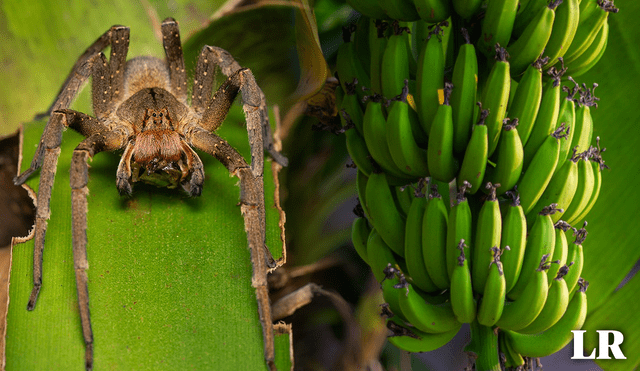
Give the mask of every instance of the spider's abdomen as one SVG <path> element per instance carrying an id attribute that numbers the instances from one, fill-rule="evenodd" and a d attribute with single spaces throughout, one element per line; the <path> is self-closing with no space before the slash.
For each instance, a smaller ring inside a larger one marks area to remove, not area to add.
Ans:
<path id="1" fill-rule="evenodd" d="M 168 70 L 165 62 L 156 58 L 148 56 L 140 56 L 127 61 L 125 69 L 125 86 L 126 96 L 130 96 L 137 92 L 147 88 L 162 88 L 166 90 L 170 90 L 170 79 Z"/>

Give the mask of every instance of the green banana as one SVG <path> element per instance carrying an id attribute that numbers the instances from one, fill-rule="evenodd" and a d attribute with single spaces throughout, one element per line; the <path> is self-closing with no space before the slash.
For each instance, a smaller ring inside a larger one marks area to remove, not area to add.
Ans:
<path id="1" fill-rule="evenodd" d="M 597 146 L 597 150 L 592 151 L 591 160 L 591 165 L 593 170 L 594 178 L 593 190 L 591 194 L 588 202 L 586 206 L 580 214 L 572 220 L 578 221 L 583 220 L 595 204 L 598 198 L 600 191 L 602 183 L 602 170 L 610 168 L 606 165 L 605 165 L 601 155 L 607 148 L 600 149 L 599 143 L 600 139 L 599 137 L 596 138 Z"/>
<path id="2" fill-rule="evenodd" d="M 550 181 L 558 161 L 560 146 L 560 138 L 564 137 L 565 126 L 563 122 L 557 130 L 547 137 L 536 153 L 533 157 L 529 166 L 525 171 L 518 183 L 518 187 L 522 206 L 526 216 L 528 214 L 542 195 Z"/>
<path id="3" fill-rule="evenodd" d="M 429 276 L 435 285 L 441 289 L 445 289 L 449 287 L 449 278 L 447 270 L 446 253 L 446 237 L 448 217 L 448 213 L 444 201 L 438 192 L 436 184 L 432 184 L 429 196 L 429 201 L 424 215 L 422 227 L 422 245 L 424 261 Z"/>
<path id="4" fill-rule="evenodd" d="M 557 127 L 558 119 L 558 115 L 560 111 L 561 99 L 561 77 L 565 70 L 558 70 L 553 66 L 547 73 L 553 78 L 544 86 L 542 98 L 533 128 L 527 142 L 523 141 L 524 151 L 524 168 L 526 169 L 539 148 L 546 139 Z"/>
<path id="5" fill-rule="evenodd" d="M 555 9 L 563 0 L 552 0 L 548 5 L 539 9 L 534 17 L 518 38 L 508 46 L 507 50 L 511 57 L 510 62 L 512 75 L 516 76 L 524 72 L 528 65 L 534 62 L 544 51 L 552 32 L 555 18 Z"/>
<path id="6" fill-rule="evenodd" d="M 569 64 L 579 57 L 593 42 L 610 13 L 617 13 L 618 11 L 613 2 L 608 0 L 583 0 L 580 5 L 580 14 L 578 27 L 573 39 L 564 57 L 565 63 Z"/>
<path id="7" fill-rule="evenodd" d="M 566 236 L 566 231 L 572 228 L 570 224 L 562 220 L 560 220 L 554 224 L 556 236 L 553 257 L 552 255 L 551 259 L 554 264 L 550 268 L 547 273 L 548 279 L 550 283 L 557 275 L 561 267 L 567 263 L 568 249 L 568 244 Z"/>
<path id="8" fill-rule="evenodd" d="M 557 210 L 554 203 L 543 209 L 536 217 L 535 221 L 529 233 L 526 245 L 525 253 L 520 274 L 518 280 L 512 289 L 507 294 L 510 299 L 517 300 L 523 293 L 536 268 L 540 265 L 541 259 L 545 255 L 553 256 L 555 245 L 555 235 L 554 224 L 550 216 Z"/>
<path id="9" fill-rule="evenodd" d="M 382 72 L 382 61 L 388 40 L 384 35 L 388 32 L 390 23 L 376 17 L 376 19 L 371 22 L 374 24 L 369 26 L 369 39 L 370 61 L 370 70 L 371 90 L 373 94 L 382 94 L 382 84 L 381 80 Z M 371 0 L 362 0 L 366 2 Z M 376 3 L 375 1 L 371 1 L 372 3 Z"/>
<path id="10" fill-rule="evenodd" d="M 557 205 L 558 211 L 551 218 L 554 223 L 558 221 L 572 201 L 576 192 L 578 185 L 578 162 L 582 156 L 575 154 L 569 161 L 566 161 L 562 168 L 555 173 L 541 196 L 535 205 L 527 215 L 531 220 L 535 219 L 532 216 L 538 213 L 546 206 L 553 203 Z"/>
<path id="11" fill-rule="evenodd" d="M 580 330 L 586 318 L 587 310 L 587 303 L 586 290 L 588 286 L 587 282 L 583 280 L 577 293 L 571 300 L 564 315 L 555 325 L 543 332 L 538 334 L 522 334 L 511 331 L 505 331 L 507 339 L 514 351 L 524 356 L 533 357 L 543 357 L 555 353 L 565 347 L 573 338 L 572 330 Z"/>
<path id="12" fill-rule="evenodd" d="M 470 40 L 467 30 L 463 28 L 461 32 L 466 42 L 460 46 L 453 70 L 452 75 L 452 83 L 454 87 L 450 98 L 452 110 L 454 129 L 454 151 L 459 154 L 466 149 L 471 135 L 473 125 L 478 79 L 478 65 L 475 47 Z"/>
<path id="13" fill-rule="evenodd" d="M 368 71 L 366 71 L 359 58 L 353 42 L 351 42 L 351 35 L 355 30 L 355 24 L 343 27 L 343 42 L 338 48 L 336 59 L 336 69 L 343 91 L 347 91 L 346 83 L 357 81 L 358 85 L 368 87 L 372 86 Z M 363 99 L 366 93 L 361 89 L 356 89 L 359 99 Z"/>
<path id="14" fill-rule="evenodd" d="M 424 45 L 419 55 L 416 76 L 416 93 L 415 97 L 417 110 L 419 118 L 425 133 L 430 133 L 431 124 L 439 108 L 440 100 L 438 92 L 444 88 L 444 80 L 445 58 L 442 42 L 442 37 L 443 27 L 449 23 L 444 22 L 437 24 L 429 34 L 429 39 Z"/>
<path id="15" fill-rule="evenodd" d="M 473 126 L 473 132 L 467 145 L 463 160 L 457 178 L 458 187 L 462 187 L 463 183 L 467 182 L 472 185 L 469 191 L 470 194 L 474 194 L 479 190 L 484 178 L 487 166 L 488 154 L 488 132 L 485 124 L 485 120 L 489 113 L 487 110 L 482 110 L 477 124 Z M 473 184 L 477 185 L 474 188 Z"/>
<path id="16" fill-rule="evenodd" d="M 558 322 L 565 312 L 569 302 L 569 293 L 566 282 L 563 277 L 566 275 L 569 270 L 568 266 L 562 265 L 559 270 L 556 277 L 552 281 L 544 307 L 536 319 L 529 325 L 517 331 L 524 334 L 535 334 L 540 333 L 548 329 Z"/>
<path id="17" fill-rule="evenodd" d="M 549 253 L 542 256 L 538 266 L 531 272 L 531 276 L 526 286 L 519 297 L 513 301 L 508 301 L 505 303 L 502 315 L 495 325 L 504 330 L 512 330 L 516 331 L 527 326 L 534 321 L 543 309 L 547 298 L 549 286 L 548 283 L 547 272 L 549 265 L 548 261 Z"/>
<path id="18" fill-rule="evenodd" d="M 359 169 L 367 176 L 369 176 L 373 170 L 373 165 L 371 161 L 371 157 L 364 138 L 360 135 L 356 129 L 352 129 L 350 130 L 346 130 L 345 134 L 346 138 L 346 144 L 348 152 L 352 160 Z M 345 110 L 340 114 L 345 118 L 346 122 L 352 122 Z"/>
<path id="19" fill-rule="evenodd" d="M 400 256 L 404 255 L 405 220 L 396 207 L 390 186 L 384 173 L 374 173 L 370 175 L 366 185 L 366 197 L 367 207 L 369 214 L 369 220 L 378 232 L 380 236 L 394 252 Z"/>
<path id="20" fill-rule="evenodd" d="M 390 247 L 386 244 L 376 229 L 372 228 L 367 239 L 367 248 L 366 255 L 368 259 L 368 262 L 376 279 L 376 281 L 382 283 L 386 275 L 385 270 L 389 265 L 393 266 L 397 266 L 397 259 Z"/>
<path id="21" fill-rule="evenodd" d="M 513 287 L 517 281 L 520 274 L 526 246 L 527 227 L 525 215 L 521 206 L 517 188 L 506 193 L 512 200 L 506 210 L 502 218 L 501 249 L 506 250 L 501 257 L 506 283 L 506 291 L 509 292 Z"/>
<path id="22" fill-rule="evenodd" d="M 498 142 L 509 99 L 511 78 L 510 77 L 510 65 L 507 60 L 509 56 L 505 49 L 496 44 L 496 60 L 490 71 L 484 86 L 481 100 L 483 109 L 489 110 L 489 116 L 485 122 L 488 128 L 489 150 L 489 156 L 491 156 L 497 147 Z"/>
<path id="23" fill-rule="evenodd" d="M 518 6 L 518 0 L 493 0 L 488 2 L 484 18 L 481 25 L 481 35 L 477 45 L 479 50 L 488 57 L 492 57 L 495 50 L 494 46 L 498 44 L 507 46 L 511 37 Z"/>
<path id="24" fill-rule="evenodd" d="M 451 0 L 454 11 L 464 19 L 468 20 L 469 19 L 478 13 L 482 4 L 482 0 Z"/>
<path id="25" fill-rule="evenodd" d="M 449 0 L 413 0 L 416 9 L 422 20 L 429 23 L 436 23 L 441 22 L 446 20 L 450 17 L 451 13 L 451 8 Z"/>
<path id="26" fill-rule="evenodd" d="M 375 94 L 366 98 L 368 100 L 363 119 L 363 124 L 364 138 L 369 152 L 378 165 L 386 172 L 396 177 L 400 178 L 411 179 L 401 171 L 395 164 L 391 155 L 387 139 L 387 123 L 383 111 L 382 103 L 383 99 L 380 95 Z"/>
<path id="27" fill-rule="evenodd" d="M 577 217 L 580 216 L 588 204 L 594 189 L 595 181 L 595 177 L 594 170 L 589 159 L 595 148 L 590 146 L 590 149 L 581 154 L 579 162 L 577 166 L 578 182 L 575 194 L 571 203 L 567 206 L 563 215 L 563 219 L 570 223 L 574 223 L 578 221 Z"/>
<path id="28" fill-rule="evenodd" d="M 450 280 L 450 297 L 452 309 L 457 319 L 460 323 L 471 323 L 476 318 L 477 308 L 473 293 L 470 268 L 469 263 L 464 254 L 465 240 L 461 239 L 458 245 L 460 252 L 457 263 L 453 269 Z"/>
<path id="29" fill-rule="evenodd" d="M 356 89 L 358 84 L 357 79 L 352 82 L 345 82 L 346 89 L 340 103 L 339 111 L 341 114 L 343 128 L 348 128 L 352 123 L 360 135 L 363 136 L 363 118 L 364 114 L 361 106 L 361 102 L 357 95 Z M 341 113 L 346 112 L 346 116 Z"/>
<path id="30" fill-rule="evenodd" d="M 386 15 L 390 18 L 396 20 L 411 22 L 420 20 L 420 16 L 417 11 L 415 6 L 412 1 L 400 0 L 377 0 L 378 5 L 382 8 Z"/>
<path id="31" fill-rule="evenodd" d="M 579 77 L 591 69 L 601 58 L 603 56 L 607 46 L 609 33 L 609 27 L 608 20 L 606 20 L 593 42 L 583 53 L 567 64 L 568 72 L 574 77 Z"/>
<path id="32" fill-rule="evenodd" d="M 592 89 L 587 88 L 584 83 L 581 90 L 580 88 L 580 96 L 577 102 L 578 106 L 576 109 L 575 124 L 575 132 L 571 144 L 572 148 L 577 147 L 577 152 L 583 152 L 589 149 L 591 143 L 593 132 L 593 120 L 591 114 L 591 107 L 597 107 L 597 102 L 598 98 L 594 96 L 595 88 L 598 86 L 595 82 Z"/>
<path id="33" fill-rule="evenodd" d="M 472 274 L 473 290 L 480 295 L 484 292 L 486 282 L 489 275 L 490 268 L 495 257 L 493 248 L 500 246 L 502 223 L 502 219 L 498 200 L 496 196 L 496 189 L 501 185 L 488 182 L 486 186 L 490 193 L 480 209 L 476 226 L 476 231 L 475 242 L 473 250 L 471 270 Z"/>
<path id="34" fill-rule="evenodd" d="M 411 205 L 415 197 L 414 193 L 409 185 L 405 185 L 401 186 L 397 186 L 393 187 L 393 191 L 394 199 L 396 202 L 397 207 L 401 214 L 406 217 L 408 214 Z"/>
<path id="35" fill-rule="evenodd" d="M 584 253 L 582 244 L 586 238 L 588 233 L 586 230 L 587 222 L 584 222 L 582 229 L 574 230 L 575 241 L 569 245 L 568 250 L 567 263 L 572 264 L 571 268 L 565 278 L 571 296 L 572 295 L 578 282 L 580 276 L 584 265 Z"/>
<path id="36" fill-rule="evenodd" d="M 518 181 L 522 172 L 524 156 L 522 144 L 517 127 L 519 123 L 518 119 L 513 119 L 505 118 L 503 122 L 503 132 L 500 137 L 498 147 L 494 155 L 496 167 L 487 172 L 487 178 L 495 184 L 502 184 L 497 193 L 498 197 L 514 187 Z"/>
<path id="37" fill-rule="evenodd" d="M 541 101 L 543 88 L 541 67 L 549 59 L 545 58 L 539 58 L 527 68 L 518 85 L 514 96 L 511 100 L 508 112 L 509 118 L 518 119 L 519 123 L 518 131 L 522 144 L 526 143 L 532 131 L 537 116 Z"/>
<path id="38" fill-rule="evenodd" d="M 567 161 L 573 156 L 573 149 L 571 146 L 575 131 L 575 118 L 576 114 L 575 109 L 575 103 L 574 99 L 575 95 L 579 90 L 579 86 L 576 84 L 572 90 L 565 86 L 562 87 L 563 91 L 567 93 L 567 97 L 562 102 L 559 109 L 558 119 L 557 122 L 564 123 L 567 127 L 567 135 L 566 140 L 562 141 L 560 149 L 559 160 L 555 172 L 557 172 L 564 164 Z"/>
<path id="39" fill-rule="evenodd" d="M 540 9 L 548 5 L 549 0 L 528 0 L 526 1 L 520 1 L 520 7 L 517 13 L 514 23 L 511 35 L 511 39 L 516 39 L 521 36 L 526 28 L 532 21 L 538 13 Z"/>
<path id="40" fill-rule="evenodd" d="M 427 153 L 429 172 L 434 179 L 447 183 L 454 179 L 458 169 L 458 163 L 453 153 L 453 131 L 452 110 L 449 104 L 449 98 L 453 87 L 450 83 L 446 83 L 444 90 L 444 102 L 438 108 L 430 129 L 428 142 Z"/>
<path id="41" fill-rule="evenodd" d="M 550 67 L 556 63 L 559 57 L 563 57 L 567 51 L 574 37 L 578 27 L 580 15 L 579 4 L 579 0 L 564 0 L 555 10 L 556 13 L 552 31 L 544 52 L 549 58 L 549 62 L 544 68 Z"/>
<path id="42" fill-rule="evenodd" d="M 361 218 L 356 218 L 352 224 L 351 238 L 356 251 L 363 261 L 368 263 L 367 250 L 367 241 L 371 231 L 371 229 L 368 224 L 366 218 L 360 217 Z"/>
<path id="43" fill-rule="evenodd" d="M 460 240 L 464 240 L 468 244 L 472 244 L 472 215 L 468 200 L 465 196 L 466 191 L 471 187 L 470 183 L 465 181 L 458 189 L 454 204 L 451 208 L 449 215 L 449 220 L 447 226 L 446 258 L 447 260 L 447 272 L 451 278 L 454 269 L 457 264 L 460 253 L 458 249 Z M 467 257 L 471 257 L 471 246 L 465 245 L 463 254 Z"/>
<path id="44" fill-rule="evenodd" d="M 502 264 L 500 261 L 500 256 L 502 252 L 497 246 L 492 247 L 493 259 L 490 264 L 489 272 L 486 280 L 481 301 L 477 313 L 478 322 L 482 325 L 487 326 L 493 326 L 499 319 L 503 313 L 506 291 L 506 284 Z"/>
<path id="45" fill-rule="evenodd" d="M 435 350 L 447 344 L 458 332 L 460 328 L 454 328 L 452 331 L 435 334 L 423 332 L 414 327 L 409 328 L 398 319 L 395 317 L 387 319 L 387 326 L 394 334 L 388 337 L 389 342 L 400 349 L 413 353 L 422 352 L 427 352 Z"/>
<path id="46" fill-rule="evenodd" d="M 410 112 L 411 109 L 406 101 L 408 90 L 408 80 L 405 80 L 405 85 L 397 101 L 392 102 L 387 119 L 386 134 L 389 150 L 394 163 L 399 169 L 409 176 L 421 177 L 425 177 L 429 175 L 427 156 L 427 151 L 419 147 L 416 141 L 412 128 Z"/>
<path id="47" fill-rule="evenodd" d="M 382 95 L 387 99 L 391 99 L 401 94 L 404 86 L 404 82 L 410 79 L 409 59 L 413 57 L 410 51 L 410 31 L 408 27 L 400 27 L 398 20 L 392 23 L 393 34 L 389 38 L 382 58 L 381 73 L 381 81 Z"/>
<path id="48" fill-rule="evenodd" d="M 381 286 L 383 299 L 386 303 L 383 308 L 383 312 L 391 312 L 395 318 L 399 318 L 403 321 L 408 321 L 399 304 L 400 296 L 404 294 L 397 289 L 406 286 L 406 279 L 399 269 L 397 263 L 388 263 L 382 270 L 382 280 L 379 281 Z M 383 241 L 379 240 L 383 245 L 384 245 Z"/>
<path id="49" fill-rule="evenodd" d="M 379 5 L 377 1 L 365 0 L 346 0 L 347 4 L 351 6 L 355 10 L 363 15 L 372 19 L 384 19 L 388 18 L 382 7 Z"/>
<path id="50" fill-rule="evenodd" d="M 422 245 L 423 231 L 423 222 L 425 211 L 427 207 L 427 198 L 423 195 L 414 198 L 408 213 L 407 217 L 405 235 L 405 250 L 404 255 L 406 262 L 408 272 L 414 285 L 426 292 L 434 292 L 439 289 L 430 278 L 426 268 Z"/>
<path id="51" fill-rule="evenodd" d="M 433 304 L 428 301 L 429 299 L 426 294 L 420 294 L 410 283 L 405 283 L 405 287 L 400 288 L 399 302 L 402 313 L 406 316 L 410 323 L 420 330 L 429 333 L 441 333 L 453 331 L 455 329 L 459 329 L 461 324 L 457 320 L 452 310 L 450 300 L 440 304 Z"/>

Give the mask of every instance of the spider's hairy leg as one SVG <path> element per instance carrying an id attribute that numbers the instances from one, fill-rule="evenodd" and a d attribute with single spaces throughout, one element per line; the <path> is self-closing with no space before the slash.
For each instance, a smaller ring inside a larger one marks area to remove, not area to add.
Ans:
<path id="1" fill-rule="evenodd" d="M 53 111 L 69 107 L 83 83 L 89 75 L 83 76 L 82 70 L 87 70 L 85 65 L 93 60 L 99 52 L 111 44 L 110 72 L 110 76 L 113 82 L 114 90 L 110 93 L 113 95 L 122 92 L 124 63 L 125 61 L 129 43 L 129 28 L 121 25 L 114 25 L 97 39 L 93 44 L 88 47 L 75 63 L 65 80 L 54 101 L 44 113 L 37 114 L 34 119 L 38 120 L 46 116 L 51 115 Z"/>
<path id="2" fill-rule="evenodd" d="M 256 293 L 260 320 L 262 324 L 265 349 L 265 358 L 270 368 L 274 368 L 273 328 L 266 276 L 267 276 L 267 267 L 275 266 L 273 259 L 265 244 L 265 225 L 264 192 L 262 173 L 256 176 L 244 159 L 234 148 L 216 134 L 200 129 L 195 129 L 188 132 L 187 139 L 191 145 L 215 157 L 227 168 L 231 175 L 239 176 L 240 182 L 240 203 L 245 225 L 253 268 L 252 283 Z"/>
<path id="3" fill-rule="evenodd" d="M 53 150 L 58 152 L 62 137 L 62 133 L 66 127 L 61 120 L 63 116 L 57 115 L 52 113 L 46 125 L 29 169 L 26 170 L 18 176 L 14 178 L 14 184 L 19 185 L 23 184 L 31 174 L 41 167 L 45 158 L 45 154 Z M 77 92 L 78 88 L 86 81 L 93 71 L 94 64 L 101 59 L 100 53 L 94 55 L 83 63 L 78 69 L 73 71 L 65 84 L 66 91 L 60 93 L 53 106 L 55 110 L 66 109 Z M 55 157 L 53 175 L 55 175 L 55 166 L 57 163 L 57 154 Z"/>
<path id="4" fill-rule="evenodd" d="M 203 126 L 213 132 L 223 121 L 227 111 L 219 112 L 226 103 L 229 107 L 235 97 L 238 89 L 242 92 L 243 107 L 247 120 L 247 124 L 252 150 L 252 167 L 254 171 L 263 167 L 262 155 L 258 156 L 257 151 L 266 150 L 274 160 L 283 166 L 288 164 L 288 159 L 275 150 L 272 142 L 271 129 L 269 123 L 266 102 L 264 95 L 258 86 L 252 73 L 249 69 L 243 69 L 226 50 L 218 47 L 204 46 L 200 54 L 196 70 L 193 87 L 192 106 L 197 112 L 210 111 L 210 113 L 203 113 Z M 219 89 L 214 97 L 210 98 L 216 70 L 216 66 L 220 68 L 222 73 L 229 78 Z"/>
<path id="5" fill-rule="evenodd" d="M 111 80 L 108 61 L 103 53 L 99 51 L 97 59 L 94 64 L 92 74 L 93 78 L 92 85 L 92 95 L 93 111 L 97 118 L 106 118 L 110 113 L 112 105 L 111 102 Z"/>
<path id="6" fill-rule="evenodd" d="M 203 114 L 200 126 L 212 132 L 216 131 L 225 119 L 231 105 L 235 99 L 244 81 L 245 73 L 250 73 L 250 69 L 244 68 L 233 73 L 218 89 L 209 101 Z"/>
<path id="7" fill-rule="evenodd" d="M 270 370 L 276 370 L 274 361 L 275 355 L 272 310 L 268 291 L 267 273 L 268 259 L 274 260 L 265 245 L 264 198 L 263 179 L 257 179 L 249 168 L 242 168 L 236 173 L 240 180 L 240 189 L 241 209 L 245 222 L 245 231 L 247 235 L 253 269 L 252 280 L 252 286 L 255 290 L 259 316 L 263 329 L 264 353 L 265 359 Z M 266 253 L 261 247 L 265 247 Z"/>
<path id="8" fill-rule="evenodd" d="M 162 22 L 161 29 L 163 37 L 163 44 L 165 52 L 167 65 L 170 72 L 170 80 L 172 92 L 177 99 L 185 105 L 187 102 L 187 82 L 181 41 L 177 22 L 172 18 L 168 17 Z"/>
<path id="9" fill-rule="evenodd" d="M 89 309 L 88 279 L 87 275 L 88 263 L 86 252 L 87 238 L 86 232 L 87 226 L 87 216 L 88 172 L 89 166 L 87 161 L 100 151 L 110 151 L 122 148 L 127 138 L 122 133 L 113 131 L 95 133 L 84 140 L 77 146 L 73 153 L 70 175 L 70 182 L 72 190 L 72 237 L 73 253 L 79 309 L 85 345 L 85 370 L 91 370 L 93 363 L 93 337 Z"/>
<path id="10" fill-rule="evenodd" d="M 30 174 L 44 164 L 44 166 L 41 172 L 36 205 L 35 231 L 34 242 L 34 255 L 33 288 L 27 306 L 27 310 L 33 310 L 35 306 L 40 290 L 42 283 L 42 262 L 47 223 L 50 216 L 50 200 L 57 167 L 57 163 L 60 152 L 60 147 L 64 125 L 63 121 L 64 115 L 55 112 L 50 118 L 48 123 L 45 129 L 30 168 L 19 176 L 13 180 L 16 185 L 24 183 Z"/>
<path id="11" fill-rule="evenodd" d="M 110 30 L 111 38 L 110 42 L 111 46 L 109 62 L 110 81 L 111 91 L 111 102 L 118 102 L 122 99 L 124 92 L 124 84 L 125 78 L 124 74 L 125 70 L 126 58 L 128 52 L 130 31 L 128 27 L 120 26 L 112 26 Z"/>
<path id="12" fill-rule="evenodd" d="M 191 197 L 200 196 L 202 191 L 205 176 L 203 163 L 195 151 L 183 141 L 182 146 L 183 152 L 186 158 L 186 164 L 184 171 L 191 168 L 191 175 L 188 182 L 186 181 L 181 184 L 183 188 Z"/>
<path id="13" fill-rule="evenodd" d="M 131 196 L 132 192 L 131 175 L 132 177 L 131 160 L 133 155 L 135 144 L 132 140 L 126 146 L 123 155 L 122 155 L 117 169 L 116 176 L 116 185 L 120 195 L 123 196 Z"/>

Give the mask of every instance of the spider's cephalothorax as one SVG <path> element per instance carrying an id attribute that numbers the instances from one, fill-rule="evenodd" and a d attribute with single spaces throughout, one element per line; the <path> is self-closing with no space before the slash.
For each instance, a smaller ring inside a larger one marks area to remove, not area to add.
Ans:
<path id="1" fill-rule="evenodd" d="M 118 191 L 123 194 L 131 194 L 131 183 L 140 181 L 162 187 L 175 188 L 180 185 L 192 196 L 200 195 L 204 178 L 203 166 L 200 159 L 185 138 L 185 128 L 196 127 L 198 125 L 188 125 L 193 120 L 197 120 L 196 113 L 190 115 L 188 108 L 162 87 L 150 87 L 139 90 L 119 106 L 114 119 L 132 123 L 128 136 L 127 144 L 118 169 L 117 182 Z M 138 61 L 135 59 L 130 62 L 135 69 Z"/>
<path id="2" fill-rule="evenodd" d="M 116 184 L 120 194 L 132 194 L 132 183 L 139 181 L 163 187 L 176 188 L 179 184 L 192 196 L 200 195 L 204 180 L 203 164 L 193 148 L 198 149 L 218 159 L 230 173 L 240 179 L 240 203 L 253 265 L 252 284 L 255 288 L 265 345 L 265 357 L 269 366 L 273 368 L 273 331 L 266 278 L 266 267 L 274 262 L 264 244 L 265 237 L 264 194 L 262 178 L 263 166 L 263 152 L 266 148 L 278 162 L 285 165 L 287 160 L 274 150 L 268 140 L 270 134 L 265 99 L 250 70 L 240 67 L 229 53 L 217 47 L 204 46 L 199 56 L 191 96 L 191 106 L 187 102 L 187 81 L 178 27 L 175 20 L 168 18 L 161 24 L 166 60 L 149 57 L 136 57 L 126 62 L 129 40 L 129 28 L 122 26 L 113 26 L 92 44 L 79 58 L 48 111 L 50 116 L 30 167 L 15 179 L 16 184 L 23 184 L 31 174 L 42 167 L 38 192 L 34 242 L 34 287 L 26 309 L 33 310 L 42 284 L 42 262 L 50 199 L 63 130 L 68 126 L 86 137 L 74 150 L 71 168 L 73 249 L 80 314 L 85 344 L 85 362 L 87 370 L 93 366 L 93 337 L 89 312 L 86 251 L 88 160 L 98 152 L 124 150 L 116 173 Z M 237 93 L 241 92 L 251 148 L 252 161 L 249 165 L 236 150 L 214 132 L 221 125 Z M 92 76 L 92 94 L 94 117 L 68 108 L 82 85 Z M 214 77 L 218 68 L 228 78 L 212 96 Z M 109 60 L 101 51 L 110 46 Z"/>

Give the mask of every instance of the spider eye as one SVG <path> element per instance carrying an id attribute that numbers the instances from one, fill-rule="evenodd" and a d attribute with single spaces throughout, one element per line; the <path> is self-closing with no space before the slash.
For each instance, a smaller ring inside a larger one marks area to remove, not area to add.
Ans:
<path id="1" fill-rule="evenodd" d="M 161 113 L 160 112 L 159 117 L 163 117 L 163 113 Z"/>
<path id="2" fill-rule="evenodd" d="M 155 117 L 156 117 L 156 113 L 153 113 L 152 116 Z"/>

